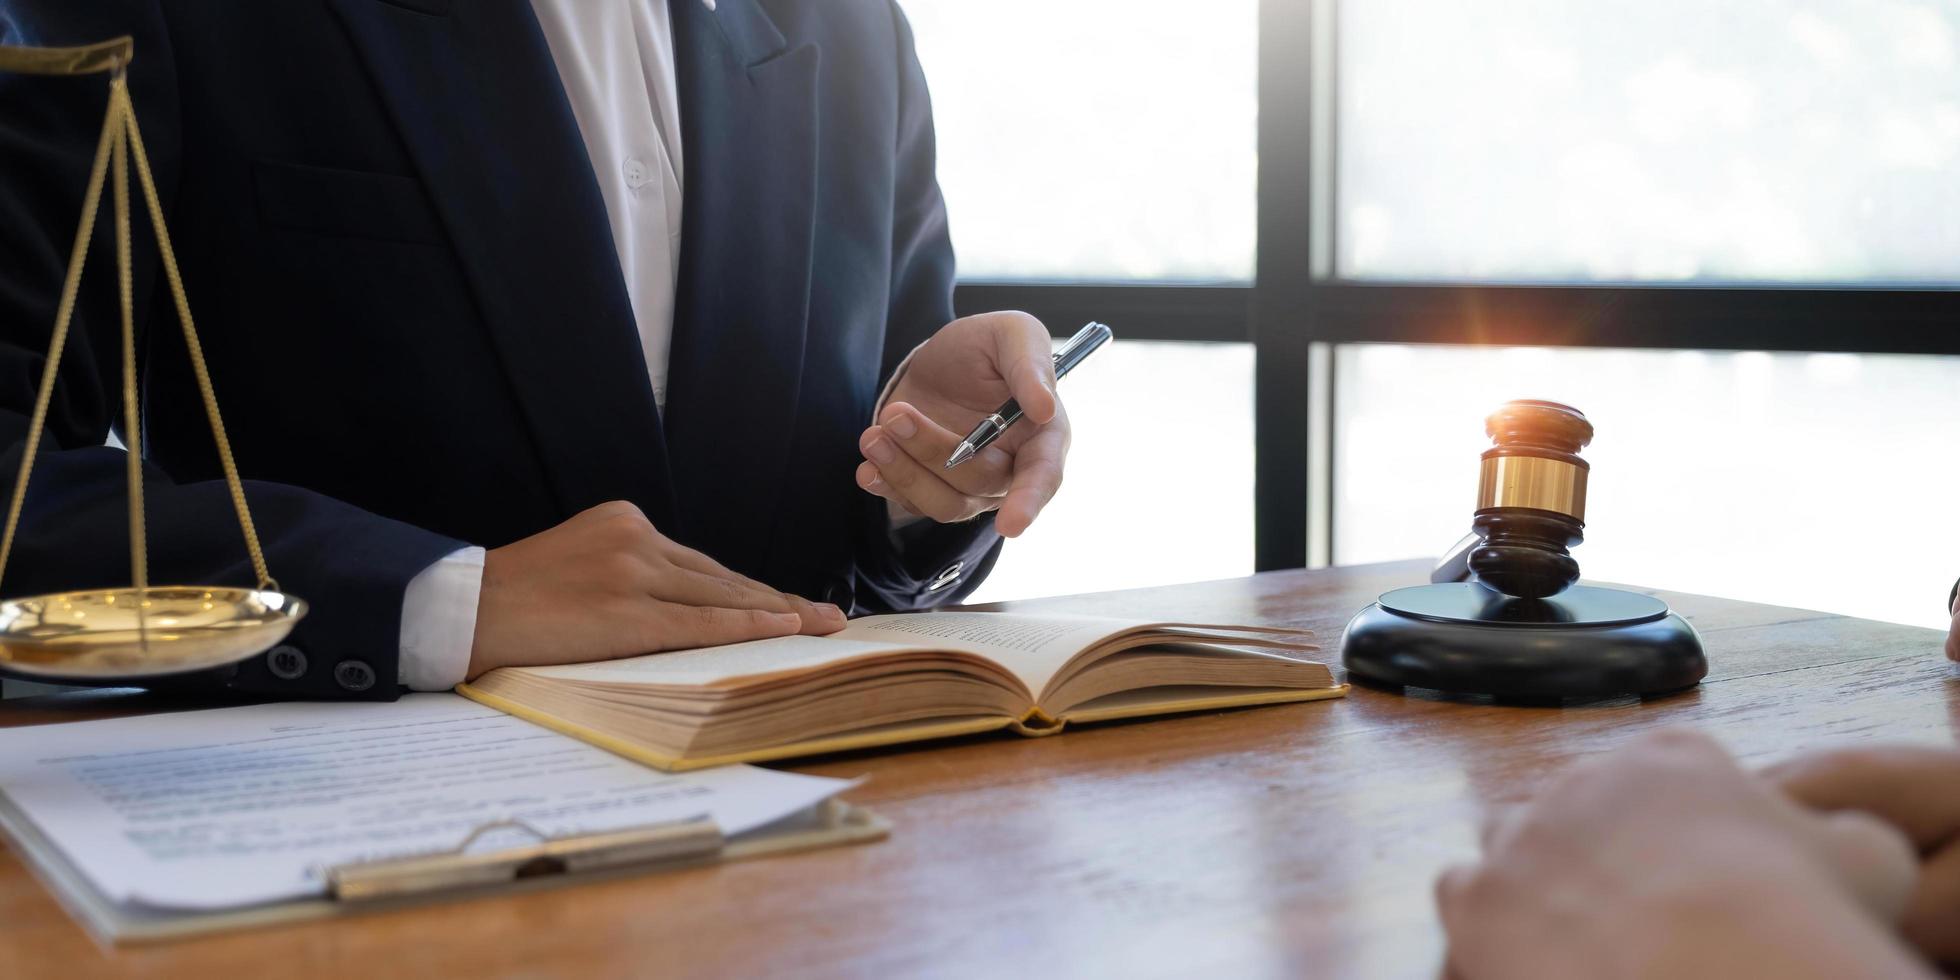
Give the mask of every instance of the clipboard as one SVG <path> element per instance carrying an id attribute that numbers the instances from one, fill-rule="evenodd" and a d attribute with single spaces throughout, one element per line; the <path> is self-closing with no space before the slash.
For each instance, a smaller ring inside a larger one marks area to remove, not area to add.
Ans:
<path id="1" fill-rule="evenodd" d="M 343 865 L 326 870 L 327 895 L 219 911 L 168 910 L 118 904 L 105 897 L 11 800 L 0 794 L 0 827 L 14 851 L 71 916 L 103 947 L 161 942 L 227 931 L 309 921 L 488 895 L 521 893 L 547 888 L 879 840 L 889 836 L 890 823 L 871 811 L 834 798 L 800 813 L 730 838 L 710 821 L 697 819 L 574 838 L 547 838 L 521 823 L 500 820 L 476 829 L 452 852 Z M 471 845 L 487 833 L 506 830 L 528 833 L 534 841 L 471 853 Z"/>

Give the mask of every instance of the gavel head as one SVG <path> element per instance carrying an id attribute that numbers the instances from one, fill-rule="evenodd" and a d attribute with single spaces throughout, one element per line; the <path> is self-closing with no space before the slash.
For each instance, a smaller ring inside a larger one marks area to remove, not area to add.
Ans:
<path id="1" fill-rule="evenodd" d="M 1585 498 L 1589 464 L 1576 454 L 1592 439 L 1593 429 L 1581 411 L 1549 401 L 1522 400 L 1508 402 L 1487 418 L 1485 429 L 1496 445 L 1482 454 L 1481 478 L 1473 528 L 1483 540 L 1468 556 L 1468 567 L 1483 583 L 1504 594 L 1521 598 L 1543 598 L 1564 590 L 1579 578 L 1579 567 L 1568 551 L 1583 540 Z"/>

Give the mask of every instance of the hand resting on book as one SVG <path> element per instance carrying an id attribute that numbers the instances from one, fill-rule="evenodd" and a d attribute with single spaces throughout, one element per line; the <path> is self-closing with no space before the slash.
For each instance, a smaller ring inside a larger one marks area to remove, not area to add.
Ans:
<path id="1" fill-rule="evenodd" d="M 847 619 L 838 607 L 783 593 L 735 573 L 705 555 L 677 544 L 660 533 L 636 506 L 622 501 L 595 506 L 544 532 L 487 553 L 468 673 L 470 680 L 498 667 L 577 663 L 796 634 L 824 635 L 844 628 Z"/>

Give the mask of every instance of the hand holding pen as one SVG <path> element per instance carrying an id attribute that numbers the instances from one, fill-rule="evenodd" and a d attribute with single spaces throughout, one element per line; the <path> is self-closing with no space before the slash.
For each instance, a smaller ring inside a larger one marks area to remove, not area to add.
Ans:
<path id="1" fill-rule="evenodd" d="M 967 461 L 998 438 L 1023 417 L 1024 413 L 1016 400 L 1010 399 L 991 414 L 980 421 L 943 464 L 946 469 L 951 469 Z M 1092 321 L 1086 325 L 1052 356 L 1055 376 L 1058 381 L 1114 335 L 1107 325 Z"/>
<path id="2" fill-rule="evenodd" d="M 878 423 L 864 431 L 859 444 L 865 459 L 855 475 L 859 487 L 888 501 L 895 514 L 919 514 L 941 523 L 958 523 L 996 510 L 995 529 L 1012 538 L 1026 529 L 1059 488 L 1070 438 L 1068 418 L 1053 388 L 1056 375 L 1108 339 L 1108 328 L 1093 324 L 1057 352 L 1044 325 L 1023 313 L 993 313 L 956 320 L 914 351 L 881 410 Z M 963 441 L 975 444 L 958 465 L 946 466 Z M 961 438 L 978 421 L 987 426 Z"/>

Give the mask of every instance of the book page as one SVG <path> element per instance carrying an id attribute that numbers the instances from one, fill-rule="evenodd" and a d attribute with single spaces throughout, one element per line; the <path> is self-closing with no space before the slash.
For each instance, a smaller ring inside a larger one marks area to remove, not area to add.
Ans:
<path id="1" fill-rule="evenodd" d="M 1116 634 L 1152 624 L 1148 621 L 1086 616 L 1040 615 L 981 612 L 935 612 L 873 616 L 859 619 L 831 638 L 865 642 L 907 643 L 968 652 L 991 659 L 1020 678 L 1038 699 L 1054 676 L 1072 657 Z"/>
<path id="2" fill-rule="evenodd" d="M 948 612 L 873 615 L 854 620 L 841 632 L 819 637 L 799 635 L 583 664 L 502 669 L 534 677 L 597 683 L 687 686 L 709 686 L 750 681 L 769 675 L 811 670 L 862 657 L 920 651 L 959 651 L 987 658 L 1021 679 L 1030 692 L 1040 692 L 1057 670 L 1076 654 L 1109 636 L 1149 623 L 1104 617 Z"/>
<path id="3" fill-rule="evenodd" d="M 500 820 L 519 820 L 553 839 L 707 817 L 732 835 L 801 811 L 849 787 L 845 781 L 736 766 L 686 775 L 663 773 L 455 695 L 417 693 L 394 703 L 283 703 L 0 730 L 0 789 L 104 896 L 120 905 L 213 910 L 325 893 L 325 869 L 352 861 L 453 851 L 478 827 Z"/>
<path id="4" fill-rule="evenodd" d="M 502 668 L 506 671 L 538 677 L 597 683 L 688 686 L 705 686 L 781 673 L 809 670 L 860 657 L 936 648 L 939 644 L 928 642 L 894 643 L 869 642 L 849 637 L 848 630 L 825 637 L 794 635 L 705 648 L 659 653 L 608 661 L 546 667 Z"/>

